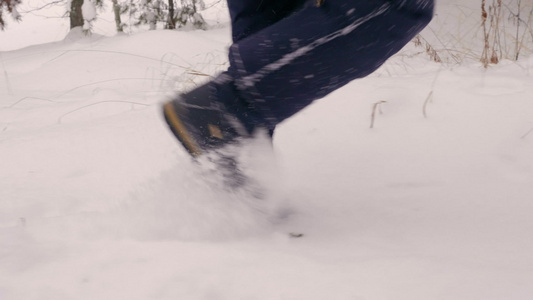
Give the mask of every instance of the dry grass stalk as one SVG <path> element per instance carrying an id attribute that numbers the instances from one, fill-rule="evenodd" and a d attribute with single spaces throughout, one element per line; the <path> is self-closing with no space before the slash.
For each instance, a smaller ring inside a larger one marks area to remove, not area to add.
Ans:
<path id="1" fill-rule="evenodd" d="M 415 46 L 420 47 L 424 47 L 426 52 L 432 61 L 440 63 L 442 62 L 442 60 L 437 51 L 432 45 L 419 34 L 413 39 Z"/>
<path id="2" fill-rule="evenodd" d="M 425 101 L 424 100 L 423 109 L 423 114 L 424 118 L 427 118 L 427 113 L 426 111 L 427 105 L 430 101 L 431 103 L 431 101 L 433 97 L 433 89 L 428 95 Z"/>
<path id="3" fill-rule="evenodd" d="M 379 111 L 380 114 L 382 114 L 381 107 L 380 108 L 381 104 L 383 104 L 387 102 L 385 101 L 379 101 L 375 103 L 374 103 L 371 116 L 371 121 L 370 128 L 372 129 L 374 126 L 375 119 L 376 113 L 376 111 Z"/>
<path id="4" fill-rule="evenodd" d="M 533 128 L 532 128 L 522 136 L 521 139 L 525 139 L 527 136 L 533 132 Z"/>
<path id="5" fill-rule="evenodd" d="M 487 11 L 486 0 L 482 0 L 481 5 L 481 16 L 483 32 L 484 46 L 480 60 L 484 67 L 487 68 L 489 64 L 495 64 L 499 63 L 501 56 L 500 24 L 501 14 L 501 9 L 502 5 L 501 0 L 497 0 L 488 6 L 488 13 Z"/>

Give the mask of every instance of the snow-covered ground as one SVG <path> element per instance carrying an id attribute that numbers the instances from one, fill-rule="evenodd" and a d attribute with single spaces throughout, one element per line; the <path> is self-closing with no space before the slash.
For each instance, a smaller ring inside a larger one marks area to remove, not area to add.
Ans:
<path id="1" fill-rule="evenodd" d="M 474 63 L 448 68 L 429 62 L 426 57 L 398 55 L 370 77 L 356 81 L 316 103 L 282 125 L 276 130 L 273 159 L 263 145 L 250 145 L 247 153 L 257 153 L 255 172 L 270 174 L 270 196 L 262 200 L 221 189 L 214 178 L 193 164 L 162 123 L 159 104 L 174 90 L 188 88 L 226 67 L 225 49 L 229 44 L 229 27 L 222 27 L 203 32 L 157 31 L 114 37 L 69 35 L 64 41 L 0 53 L 0 299 L 403 299 L 521 299 L 530 299 L 533 294 L 533 99 L 533 58 L 504 63 L 484 70 Z M 370 129 L 373 106 L 380 102 L 374 121 Z"/>

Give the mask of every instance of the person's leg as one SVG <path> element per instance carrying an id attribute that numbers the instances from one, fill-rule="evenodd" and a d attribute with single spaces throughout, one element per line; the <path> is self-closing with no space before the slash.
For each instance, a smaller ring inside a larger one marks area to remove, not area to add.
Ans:
<path id="1" fill-rule="evenodd" d="M 296 11 L 307 1 L 305 0 L 292 0 L 288 1 L 272 0 L 260 0 L 256 1 L 242 0 L 227 0 L 227 2 L 231 19 L 233 42 L 237 42 L 275 23 Z"/>
<path id="2" fill-rule="evenodd" d="M 319 7 L 309 5 L 285 18 L 233 44 L 230 49 L 230 67 L 227 73 L 218 83 L 218 98 L 234 111 L 250 127 L 261 125 L 271 128 L 300 110 L 315 100 L 323 97 L 354 79 L 363 77 L 373 72 L 424 28 L 432 17 L 434 0 L 411 0 L 339 1 L 327 0 Z"/>
<path id="3" fill-rule="evenodd" d="M 307 0 L 294 0 L 290 1 L 268 0 L 255 1 L 239 0 L 227 0 L 231 20 L 232 38 L 234 43 L 239 41 L 262 30 L 294 13 L 303 7 Z M 273 125 L 268 131 L 271 138 L 274 133 Z"/>
<path id="4" fill-rule="evenodd" d="M 230 66 L 228 70 L 209 83 L 181 96 L 163 107 L 165 116 L 172 130 L 193 156 L 197 156 L 206 151 L 218 148 L 241 137 L 249 137 L 258 126 L 272 131 L 277 124 L 301 110 L 315 100 L 323 97 L 351 81 L 365 76 L 374 71 L 425 27 L 432 17 L 434 0 L 327 0 L 319 7 L 314 6 L 315 0 L 310 0 L 302 8 L 271 24 L 245 37 L 237 36 L 237 41 L 231 47 L 229 53 Z M 235 21 L 239 23 L 239 17 L 235 16 Z"/>

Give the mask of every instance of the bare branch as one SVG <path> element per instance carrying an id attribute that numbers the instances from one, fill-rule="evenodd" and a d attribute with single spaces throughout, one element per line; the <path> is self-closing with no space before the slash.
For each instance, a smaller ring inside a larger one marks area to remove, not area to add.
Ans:
<path id="1" fill-rule="evenodd" d="M 61 4 L 65 4 L 65 0 L 56 0 L 39 7 L 33 8 L 29 10 L 25 11 L 20 11 L 23 13 L 32 13 L 32 12 L 41 10 L 48 7 Z"/>

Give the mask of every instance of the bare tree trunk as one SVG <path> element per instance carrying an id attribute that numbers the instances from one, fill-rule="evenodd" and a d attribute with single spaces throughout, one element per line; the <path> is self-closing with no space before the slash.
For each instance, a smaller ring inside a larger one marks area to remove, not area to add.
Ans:
<path id="1" fill-rule="evenodd" d="M 174 9 L 174 0 L 168 0 L 169 11 L 167 23 L 167 29 L 171 29 L 172 30 L 176 28 L 174 17 L 175 10 Z"/>
<path id="2" fill-rule="evenodd" d="M 515 50 L 516 48 L 515 58 L 514 56 L 516 62 L 517 61 L 519 57 L 521 47 L 520 44 L 519 34 L 520 30 L 521 14 L 520 16 L 521 10 L 521 0 L 519 0 L 518 3 L 517 15 L 516 16 L 517 20 L 516 35 L 516 43 Z"/>
<path id="3" fill-rule="evenodd" d="M 84 25 L 84 21 L 82 11 L 83 0 L 72 0 L 70 14 L 70 28 L 81 27 Z"/>
<path id="4" fill-rule="evenodd" d="M 121 18 L 121 8 L 119 4 L 118 5 L 118 0 L 112 0 L 113 4 L 113 9 L 114 13 L 117 32 L 123 32 L 123 28 Z"/>
<path id="5" fill-rule="evenodd" d="M 482 14 L 481 15 L 483 32 L 484 46 L 483 51 L 481 55 L 481 62 L 485 68 L 487 68 L 489 64 L 488 51 L 489 53 L 489 34 L 487 30 L 487 25 L 486 23 L 488 16 L 485 6 L 486 1 L 482 0 L 481 3 L 481 10 Z"/>

